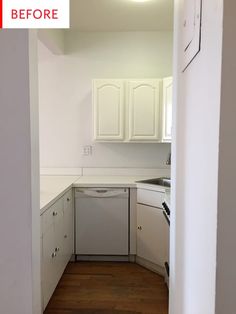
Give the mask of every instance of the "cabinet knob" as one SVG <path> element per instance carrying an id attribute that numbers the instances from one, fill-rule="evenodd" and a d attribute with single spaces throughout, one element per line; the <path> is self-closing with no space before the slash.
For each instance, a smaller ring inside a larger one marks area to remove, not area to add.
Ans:
<path id="1" fill-rule="evenodd" d="M 52 254 L 52 258 L 55 258 L 56 257 L 56 253 L 54 251 Z"/>
<path id="2" fill-rule="evenodd" d="M 58 246 L 56 249 L 55 247 L 55 252 L 59 252 L 60 248 Z"/>
<path id="3" fill-rule="evenodd" d="M 67 198 L 68 203 L 70 200 L 70 198 Z"/>
<path id="4" fill-rule="evenodd" d="M 140 226 L 138 226 L 138 230 L 142 230 L 142 227 Z"/>
<path id="5" fill-rule="evenodd" d="M 67 237 L 67 235 L 64 235 L 65 240 Z"/>
<path id="6" fill-rule="evenodd" d="M 53 212 L 53 216 L 57 216 L 58 213 L 55 211 Z"/>

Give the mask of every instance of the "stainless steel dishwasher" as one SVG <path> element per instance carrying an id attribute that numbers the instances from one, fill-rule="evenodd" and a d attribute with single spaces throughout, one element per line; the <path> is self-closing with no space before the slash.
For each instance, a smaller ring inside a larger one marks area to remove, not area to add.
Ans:
<path id="1" fill-rule="evenodd" d="M 98 255 L 115 256 L 125 256 L 129 254 L 129 189 L 117 188 L 77 188 L 75 192 L 76 209 L 75 213 L 76 217 L 75 221 L 76 253 L 77 256 L 94 256 Z"/>

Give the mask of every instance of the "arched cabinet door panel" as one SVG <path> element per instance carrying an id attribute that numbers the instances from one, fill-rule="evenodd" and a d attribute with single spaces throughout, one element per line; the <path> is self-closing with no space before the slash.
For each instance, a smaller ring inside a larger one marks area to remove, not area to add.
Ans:
<path id="1" fill-rule="evenodd" d="M 119 141 L 123 142 L 125 138 L 124 125 L 125 118 L 124 117 L 124 80 L 93 80 L 93 104 L 94 136 L 94 140 L 99 141 L 110 141 L 114 142 Z"/>
<path id="2" fill-rule="evenodd" d="M 160 139 L 160 91 L 159 93 L 160 80 L 149 80 L 132 80 L 128 82 L 128 141 L 159 141 Z"/>

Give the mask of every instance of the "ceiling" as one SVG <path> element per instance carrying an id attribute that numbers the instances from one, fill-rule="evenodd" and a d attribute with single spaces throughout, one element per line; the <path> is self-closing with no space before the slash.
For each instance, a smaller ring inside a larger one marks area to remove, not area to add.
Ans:
<path id="1" fill-rule="evenodd" d="M 144 2 L 136 2 L 133 0 L 71 0 L 71 27 L 80 31 L 89 31 L 94 32 L 105 31 L 155 31 L 172 30 L 173 26 L 173 4 L 174 0 L 151 0 Z"/>

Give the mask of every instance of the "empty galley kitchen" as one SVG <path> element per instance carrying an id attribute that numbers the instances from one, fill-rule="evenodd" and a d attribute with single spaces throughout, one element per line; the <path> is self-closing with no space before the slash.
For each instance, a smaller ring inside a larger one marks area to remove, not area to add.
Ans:
<path id="1" fill-rule="evenodd" d="M 45 313 L 76 313 L 90 312 L 113 313 L 121 311 L 135 313 L 168 313 L 169 253 L 171 136 L 172 116 L 173 1 L 159 2 L 109 1 L 71 1 L 72 29 L 64 31 L 61 42 L 59 34 L 50 34 L 39 30 L 38 53 L 41 189 L 41 232 L 42 306 Z"/>
<path id="2" fill-rule="evenodd" d="M 156 0 L 70 0 L 71 29 L 0 29 L 0 183 L 1 216 L 0 223 L 0 313 L 9 314 L 139 313 L 172 314 L 234 314 L 236 306 L 235 253 L 235 144 L 231 137 L 236 133 L 235 114 L 235 64 L 236 46 L 232 38 L 232 31 L 236 29 L 235 2 L 227 0 L 188 0 L 184 1 Z"/>

